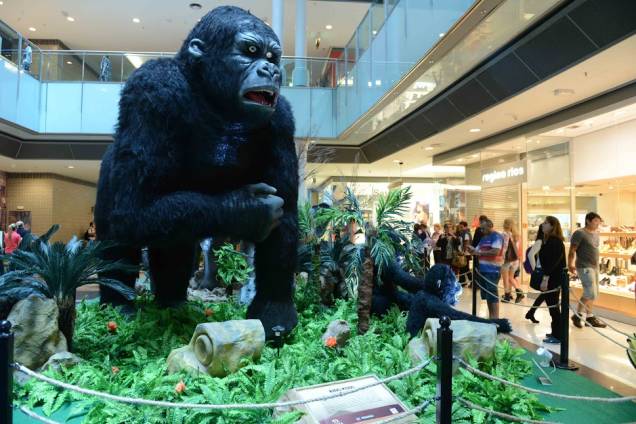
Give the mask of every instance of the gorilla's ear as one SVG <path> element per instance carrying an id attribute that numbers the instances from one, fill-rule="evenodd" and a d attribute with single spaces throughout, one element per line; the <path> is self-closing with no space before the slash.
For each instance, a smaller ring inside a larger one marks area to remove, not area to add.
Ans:
<path id="1" fill-rule="evenodd" d="M 205 48 L 205 43 L 201 40 L 197 38 L 193 38 L 189 43 L 188 47 L 188 51 L 191 56 L 196 59 L 200 58 L 203 56 Z"/>

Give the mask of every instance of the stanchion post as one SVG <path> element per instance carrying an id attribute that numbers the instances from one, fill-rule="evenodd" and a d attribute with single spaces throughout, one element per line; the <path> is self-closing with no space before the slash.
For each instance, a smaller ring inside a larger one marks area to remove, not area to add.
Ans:
<path id="1" fill-rule="evenodd" d="M 440 327 L 437 331 L 437 387 L 436 391 L 438 400 L 437 405 L 436 422 L 439 424 L 451 424 L 452 410 L 452 374 L 453 362 L 452 341 L 453 333 L 450 327 L 451 321 L 449 317 L 445 316 L 439 319 Z"/>
<path id="2" fill-rule="evenodd" d="M 14 346 L 14 336 L 11 330 L 11 322 L 4 320 L 0 322 L 0 423 L 9 424 L 13 424 L 13 405 L 12 401 L 13 381 L 13 370 L 12 366 L 13 362 Z"/>
<path id="3" fill-rule="evenodd" d="M 561 296 L 561 315 L 560 319 L 561 323 L 560 348 L 560 352 L 559 361 L 556 365 L 557 368 L 569 370 L 577 370 L 580 368 L 569 362 L 569 310 L 569 277 L 568 270 L 564 269 L 562 273 Z"/>
<path id="4" fill-rule="evenodd" d="M 477 315 L 477 274 L 476 257 L 473 257 L 472 266 L 472 315 L 475 316 Z"/>

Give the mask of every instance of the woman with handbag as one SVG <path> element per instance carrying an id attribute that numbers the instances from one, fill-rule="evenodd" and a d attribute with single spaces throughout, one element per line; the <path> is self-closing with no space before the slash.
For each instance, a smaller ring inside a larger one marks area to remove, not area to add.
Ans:
<path id="1" fill-rule="evenodd" d="M 461 241 L 456 237 L 452 231 L 452 224 L 446 223 L 444 226 L 444 232 L 439 238 L 436 245 L 440 251 L 439 260 L 441 261 L 435 263 L 446 264 L 456 269 L 456 258 L 460 252 Z"/>
<path id="2" fill-rule="evenodd" d="M 504 244 L 504 263 L 501 269 L 501 275 L 505 292 L 502 299 L 505 303 L 513 300 L 512 291 L 514 287 L 516 295 L 515 303 L 518 303 L 525 297 L 518 281 L 515 277 L 515 273 L 519 266 L 519 256 L 518 251 L 519 237 L 514 222 L 510 217 L 504 220 L 503 228 Z"/>
<path id="3" fill-rule="evenodd" d="M 549 312 L 551 317 L 551 332 L 542 342 L 556 344 L 560 343 L 561 326 L 568 323 L 561 323 L 559 303 L 560 291 L 552 291 L 561 287 L 561 280 L 563 277 L 563 272 L 566 267 L 564 238 L 562 228 L 558 219 L 552 216 L 547 216 L 542 224 L 543 238 L 541 248 L 538 254 L 541 268 L 537 267 L 533 272 L 531 279 L 531 286 L 538 289 L 543 292 L 537 300 L 543 296 L 549 308 Z"/>
<path id="4" fill-rule="evenodd" d="M 536 268 L 541 268 L 541 267 L 538 255 L 542 245 L 543 237 L 543 232 L 541 224 L 538 229 L 535 241 L 533 245 L 526 250 L 526 259 L 524 262 L 524 268 L 526 272 L 532 276 Z M 545 296 L 541 294 L 535 300 L 530 310 L 526 313 L 525 318 L 536 324 L 540 322 L 534 318 L 536 310 L 545 300 Z"/>

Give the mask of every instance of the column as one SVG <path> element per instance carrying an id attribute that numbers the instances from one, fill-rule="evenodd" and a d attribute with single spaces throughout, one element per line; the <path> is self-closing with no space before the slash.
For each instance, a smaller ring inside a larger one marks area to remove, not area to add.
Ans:
<path id="1" fill-rule="evenodd" d="M 295 37 L 295 57 L 296 57 L 292 80 L 294 86 L 308 86 L 308 73 L 306 61 L 306 0 L 296 0 L 296 14 Z"/>
<path id="2" fill-rule="evenodd" d="M 272 28 L 278 37 L 281 43 L 281 47 L 283 47 L 283 37 L 284 21 L 284 17 L 283 0 L 272 0 Z"/>

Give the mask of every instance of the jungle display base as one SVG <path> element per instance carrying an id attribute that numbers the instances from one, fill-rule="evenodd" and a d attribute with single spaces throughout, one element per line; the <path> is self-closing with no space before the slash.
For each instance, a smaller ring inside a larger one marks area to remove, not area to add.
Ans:
<path id="1" fill-rule="evenodd" d="M 338 301 L 334 308 L 311 307 L 299 312 L 300 323 L 279 351 L 269 345 L 264 348 L 260 361 L 248 365 L 227 377 L 191 376 L 186 373 L 166 374 L 166 358 L 171 350 L 188 342 L 197 324 L 244 318 L 246 309 L 234 303 L 207 304 L 191 302 L 176 310 L 159 310 L 147 298 L 138 302 L 139 311 L 134 319 L 126 320 L 113 308 L 100 309 L 96 303 L 84 303 L 79 306 L 75 338 L 75 353 L 85 360 L 71 369 L 46 372 L 53 378 L 95 390 L 137 398 L 196 403 L 252 403 L 273 402 L 292 389 L 375 374 L 381 378 L 394 375 L 411 367 L 406 347 L 410 338 L 405 331 L 406 317 L 395 309 L 383 318 L 372 318 L 370 331 L 363 335 L 354 333 L 345 348 L 329 348 L 322 343 L 321 336 L 330 322 L 337 319 L 347 320 L 354 329 L 357 320 L 354 302 Z M 31 381 L 24 386 L 15 386 L 16 402 L 60 422 L 79 423 L 220 423 L 292 424 L 302 418 L 299 412 L 273 419 L 270 409 L 253 410 L 210 411 L 143 407 L 105 401 L 60 390 L 44 383 Z M 617 411 L 612 417 L 634 416 L 636 406 L 623 404 L 606 406 L 555 403 L 553 399 L 541 399 L 542 404 L 536 396 L 461 372 L 454 377 L 454 394 L 491 409 L 533 419 L 547 419 L 552 410 L 545 405 L 556 405 L 569 408 L 559 414 L 577 413 L 584 407 Z M 500 341 L 496 346 L 494 358 L 479 363 L 480 369 L 512 381 L 534 379 L 532 365 L 526 352 Z M 410 409 L 435 395 L 436 367 L 432 364 L 417 374 L 387 384 L 389 389 Z M 458 406 L 454 412 L 454 423 L 489 422 L 484 414 Z M 597 386 L 589 382 L 567 387 L 573 394 L 593 394 L 586 387 Z M 419 415 L 418 423 L 433 423 L 435 411 L 432 405 Z M 34 422 L 16 409 L 16 423 Z M 181 381 L 186 388 L 180 393 L 174 390 Z M 110 321 L 118 323 L 115 331 L 107 329 Z M 555 377 L 555 390 L 559 390 L 559 378 Z M 586 380 L 574 374 L 570 379 Z"/>

